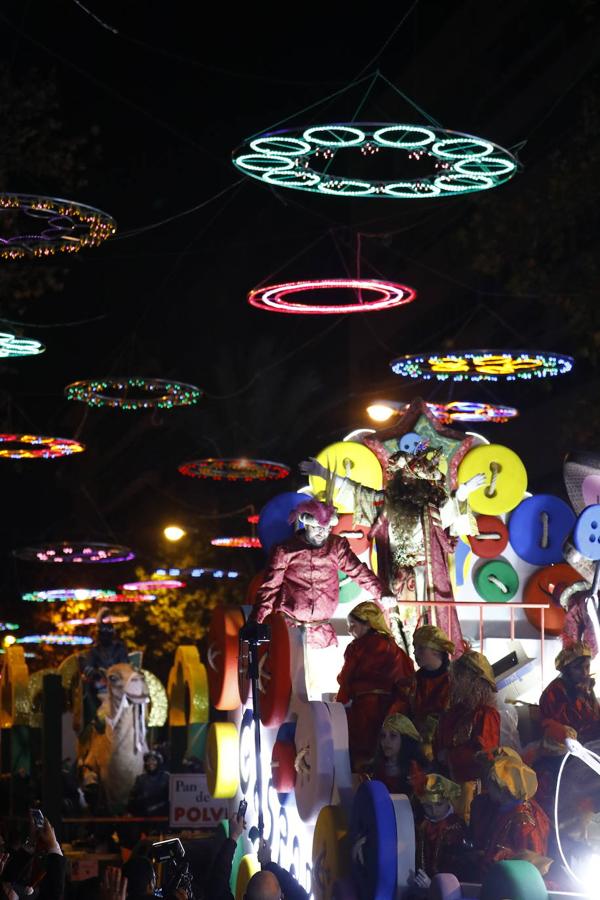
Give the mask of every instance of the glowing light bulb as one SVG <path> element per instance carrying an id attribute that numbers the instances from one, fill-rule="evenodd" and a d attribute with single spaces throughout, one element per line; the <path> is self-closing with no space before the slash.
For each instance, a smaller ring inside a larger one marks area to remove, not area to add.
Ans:
<path id="1" fill-rule="evenodd" d="M 7 635 L 3 640 L 3 644 L 6 648 L 15 644 L 17 639 L 14 635 Z"/>
<path id="2" fill-rule="evenodd" d="M 386 422 L 399 412 L 399 404 L 394 403 L 391 401 L 377 401 L 376 403 L 372 404 L 367 407 L 367 412 L 372 421 L 381 423 Z"/>
<path id="3" fill-rule="evenodd" d="M 186 535 L 186 531 L 179 526 L 175 525 L 170 525 L 164 528 L 163 533 L 166 539 L 172 542 L 176 542 L 182 539 Z"/>

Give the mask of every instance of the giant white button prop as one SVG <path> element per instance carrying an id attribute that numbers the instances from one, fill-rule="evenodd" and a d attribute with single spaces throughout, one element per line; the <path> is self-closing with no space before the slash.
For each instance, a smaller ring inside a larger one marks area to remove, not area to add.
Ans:
<path id="1" fill-rule="evenodd" d="M 544 566 L 563 561 L 562 548 L 575 523 L 575 515 L 569 505 L 560 498 L 547 494 L 539 494 L 525 499 L 515 508 L 510 517 L 509 524 L 510 541 L 514 550 L 520 558 L 533 565 Z"/>
<path id="2" fill-rule="evenodd" d="M 393 803 L 387 788 L 379 781 L 363 782 L 356 791 L 352 810 L 351 831 L 352 880 L 358 886 L 358 896 L 375 900 L 393 900 L 396 896 L 397 868 L 397 836 L 396 815 Z"/>
<path id="3" fill-rule="evenodd" d="M 334 745 L 330 713 L 326 704 L 320 701 L 309 701 L 300 706 L 295 735 L 296 759 L 296 767 L 297 771 L 295 787 L 296 806 L 301 819 L 307 823 L 315 820 L 321 808 L 331 802 L 334 780 Z"/>
<path id="4" fill-rule="evenodd" d="M 415 871 L 416 846 L 414 817 L 411 804 L 407 796 L 403 794 L 391 794 L 396 822 L 397 844 L 397 887 L 399 892 L 408 887 Z"/>
<path id="5" fill-rule="evenodd" d="M 365 486 L 378 490 L 382 490 L 383 474 L 381 466 L 375 454 L 365 445 L 351 441 L 341 441 L 328 446 L 317 455 L 316 460 L 330 471 L 342 477 L 347 477 Z M 322 495 L 326 488 L 325 480 L 319 476 L 311 476 L 309 480 L 311 490 L 315 496 Z M 344 513 L 353 512 L 352 505 L 341 501 L 338 497 L 338 492 L 334 490 L 334 502 L 339 512 Z"/>
<path id="6" fill-rule="evenodd" d="M 458 481 L 461 485 L 478 473 L 483 473 L 486 477 L 486 484 L 469 495 L 469 499 L 473 512 L 493 515 L 498 515 L 511 511 L 522 500 L 527 487 L 527 473 L 525 467 L 517 454 L 509 448 L 498 444 L 490 444 L 473 448 L 469 451 L 461 462 L 458 469 Z"/>

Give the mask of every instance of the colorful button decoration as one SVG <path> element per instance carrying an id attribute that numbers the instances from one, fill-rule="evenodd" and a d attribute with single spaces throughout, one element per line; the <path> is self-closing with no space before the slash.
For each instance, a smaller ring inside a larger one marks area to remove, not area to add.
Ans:
<path id="1" fill-rule="evenodd" d="M 194 405 L 202 396 L 202 391 L 194 386 L 175 381 L 170 381 L 162 379 L 135 376 L 131 377 L 106 377 L 101 379 L 83 380 L 68 385 L 65 389 L 66 399 L 83 402 L 93 408 L 105 407 L 124 410 L 151 409 L 155 408 L 164 409 Z"/>
<path id="2" fill-rule="evenodd" d="M 349 513 L 338 514 L 338 523 L 332 527 L 332 533 L 343 537 L 347 539 L 354 553 L 359 556 L 369 550 L 370 546 L 370 540 L 368 536 L 370 528 L 368 525 L 355 524 L 353 520 L 353 515 Z"/>
<path id="3" fill-rule="evenodd" d="M 349 875 L 351 861 L 349 827 L 344 811 L 340 806 L 327 805 L 320 810 L 314 829 L 312 851 L 312 884 L 315 900 L 330 900 L 332 893 L 334 882 Z"/>
<path id="4" fill-rule="evenodd" d="M 380 781 L 369 781 L 360 784 L 356 792 L 352 808 L 350 833 L 352 864 L 352 879 L 357 888 L 360 897 L 376 897 L 382 900 L 392 900 L 396 895 L 397 873 L 397 831 L 395 810 L 388 789 Z"/>
<path id="5" fill-rule="evenodd" d="M 273 747 L 271 761 L 271 778 L 273 786 L 278 793 L 287 794 L 294 790 L 296 778 L 295 764 L 296 751 L 294 741 L 277 739 Z"/>
<path id="6" fill-rule="evenodd" d="M 510 152 L 482 138 L 429 126 L 398 123 L 351 122 L 318 125 L 308 128 L 293 128 L 264 133 L 250 139 L 235 150 L 232 156 L 233 165 L 245 174 L 272 186 L 300 190 L 330 196 L 360 198 L 379 198 L 400 200 L 450 197 L 490 189 L 503 183 L 515 175 L 520 165 Z M 400 157 L 405 164 L 418 163 L 418 171 L 403 178 L 362 177 L 364 158 L 378 156 L 384 161 L 391 156 Z M 361 159 L 361 178 L 354 178 L 346 174 L 353 160 Z"/>
<path id="7" fill-rule="evenodd" d="M 533 351 L 500 351 L 472 350 L 455 355 L 431 354 L 406 355 L 393 360 L 390 364 L 393 372 L 402 377 L 422 380 L 455 381 L 467 381 L 471 382 L 526 379 L 552 377 L 565 374 L 571 371 L 574 361 L 572 357 L 562 354 Z"/>
<path id="8" fill-rule="evenodd" d="M 261 692 L 260 715 L 262 724 L 266 727 L 279 727 L 285 719 L 288 712 L 292 688 L 290 668 L 291 653 L 288 629 L 284 616 L 280 613 L 273 613 L 264 620 L 271 628 L 271 640 L 259 647 L 259 663 Z"/>
<path id="9" fill-rule="evenodd" d="M 334 779 L 334 747 L 330 714 L 326 704 L 319 701 L 310 701 L 301 705 L 296 726 L 295 741 L 297 760 L 296 765 L 297 773 L 295 787 L 296 806 L 301 819 L 305 822 L 313 822 L 323 806 L 330 803 L 332 794 Z"/>
<path id="10" fill-rule="evenodd" d="M 544 566 L 559 562 L 563 559 L 562 548 L 575 523 L 575 514 L 569 505 L 560 498 L 547 494 L 538 494 L 524 500 L 512 511 L 509 522 L 509 528 L 511 545 L 520 558 L 533 565 Z"/>
<path id="11" fill-rule="evenodd" d="M 286 492 L 277 495 L 268 501 L 261 510 L 258 519 L 258 536 L 264 549 L 268 553 L 272 547 L 287 540 L 294 534 L 294 526 L 288 522 L 290 515 L 299 504 L 306 501 L 306 495 L 295 492 Z"/>
<path id="12" fill-rule="evenodd" d="M 501 559 L 495 559 L 486 562 L 474 570 L 473 581 L 478 594 L 484 600 L 494 602 L 508 602 L 516 595 L 519 585 L 519 577 L 513 566 L 508 561 Z"/>
<path id="13" fill-rule="evenodd" d="M 460 463 L 458 470 L 458 481 L 462 484 L 478 473 L 485 474 L 487 483 L 470 494 L 469 501 L 474 512 L 493 515 L 503 514 L 513 509 L 522 500 L 527 487 L 527 473 L 524 465 L 516 453 L 509 448 L 498 444 L 489 444 L 472 448 Z"/>
<path id="14" fill-rule="evenodd" d="M 502 554 L 508 543 L 509 537 L 509 532 L 505 523 L 498 516 L 480 515 L 476 517 L 479 534 L 474 536 L 468 536 L 467 540 L 474 554 L 481 558 L 491 559 Z"/>
<path id="15" fill-rule="evenodd" d="M 374 453 L 363 444 L 351 441 L 342 441 L 329 445 L 320 451 L 316 458 L 323 466 L 339 476 L 346 477 L 361 484 L 378 490 L 382 489 L 383 475 L 380 463 Z M 319 476 L 310 475 L 309 480 L 311 491 L 317 498 L 327 490 L 325 480 Z M 343 513 L 350 513 L 354 511 L 343 496 L 339 497 L 339 491 L 334 491 L 334 501 L 337 511 Z"/>
<path id="16" fill-rule="evenodd" d="M 205 754 L 205 763 L 208 791 L 213 798 L 226 799 L 234 797 L 239 788 L 239 738 L 236 726 L 231 722 L 212 722 L 208 729 Z"/>
<path id="17" fill-rule="evenodd" d="M 2 433 L 0 437 L 0 458 L 15 459 L 56 459 L 85 451 L 85 446 L 79 442 L 71 439 L 28 434 Z"/>
<path id="18" fill-rule="evenodd" d="M 211 703 L 218 710 L 233 710 L 238 708 L 241 704 L 238 683 L 239 647 L 239 632 L 245 621 L 242 610 L 238 607 L 229 607 L 217 606 L 213 612 L 208 636 L 207 671 Z"/>
<path id="19" fill-rule="evenodd" d="M 86 205 L 67 200 L 35 195 L 8 193 L 1 193 L 0 198 L 0 213 L 6 213 L 5 219 L 9 219 L 11 236 L 0 237 L 0 259 L 21 259 L 51 256 L 60 253 L 75 253 L 84 248 L 96 246 L 115 234 L 116 226 L 112 216 Z"/>
<path id="20" fill-rule="evenodd" d="M 290 472 L 289 467 L 283 464 L 264 460 L 242 458 L 238 459 L 222 459 L 209 458 L 205 459 L 193 460 L 181 464 L 177 469 L 184 476 L 222 481 L 242 481 L 246 482 L 279 480 L 288 476 Z"/>
<path id="21" fill-rule="evenodd" d="M 582 511 L 577 519 L 573 532 L 573 542 L 577 550 L 588 559 L 596 561 L 600 560 L 600 504 L 594 504 L 587 507 Z"/>
<path id="22" fill-rule="evenodd" d="M 347 279 L 327 279 L 292 282 L 262 287 L 251 291 L 248 295 L 249 304 L 266 311 L 293 314 L 332 315 L 373 312 L 392 309 L 413 301 L 417 294 L 412 288 L 390 282 L 373 279 L 345 278 Z M 341 290 L 355 292 L 356 298 L 354 302 L 329 304 L 321 303 L 308 303 L 287 299 L 299 295 L 337 291 Z M 371 298 L 372 293 L 377 296 Z"/>
<path id="23" fill-rule="evenodd" d="M 566 614 L 560 603 L 560 596 L 566 588 L 580 581 L 582 577 L 576 570 L 566 563 L 547 566 L 532 573 L 525 586 L 523 593 L 523 603 L 528 604 L 549 604 L 549 608 L 544 611 L 544 626 L 547 633 L 552 636 L 557 636 L 562 633 Z M 541 609 L 524 609 L 525 614 L 528 620 L 537 630 L 541 632 Z"/>
<path id="24" fill-rule="evenodd" d="M 59 564 L 87 564 L 124 562 L 132 560 L 136 555 L 127 547 L 96 542 L 57 542 L 22 548 L 13 551 L 13 556 L 26 561 Z"/>
<path id="25" fill-rule="evenodd" d="M 400 450 L 406 453 L 415 454 L 423 442 L 422 436 L 415 432 L 407 432 L 401 436 L 398 443 Z"/>

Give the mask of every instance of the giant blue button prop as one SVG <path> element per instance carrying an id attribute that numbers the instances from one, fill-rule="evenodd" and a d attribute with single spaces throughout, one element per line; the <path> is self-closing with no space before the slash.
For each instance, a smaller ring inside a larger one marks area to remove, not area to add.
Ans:
<path id="1" fill-rule="evenodd" d="M 423 436 L 418 434 L 417 432 L 406 432 L 398 441 L 399 449 L 407 453 L 414 454 L 418 448 L 423 442 Z"/>
<path id="2" fill-rule="evenodd" d="M 265 553 L 269 553 L 272 547 L 289 539 L 294 533 L 294 526 L 288 523 L 288 518 L 291 513 L 302 502 L 310 499 L 307 495 L 295 492 L 285 492 L 272 498 L 260 511 L 257 529 L 258 535 Z"/>
<path id="3" fill-rule="evenodd" d="M 600 560 L 600 504 L 594 504 L 585 508 L 576 521 L 573 533 L 573 542 L 576 548 L 582 555 L 588 559 L 596 561 Z"/>
<path id="4" fill-rule="evenodd" d="M 351 827 L 352 879 L 357 888 L 358 896 L 375 900 L 394 900 L 396 893 L 397 861 L 396 845 L 397 841 L 396 819 L 393 804 L 387 789 L 380 781 L 371 781 L 360 784 L 354 799 L 351 817 Z"/>
<path id="5" fill-rule="evenodd" d="M 509 524 L 510 541 L 514 550 L 520 558 L 533 565 L 544 566 L 563 561 L 562 550 L 564 542 L 570 533 L 575 522 L 575 514 L 569 505 L 560 498 L 547 494 L 538 494 L 524 500 L 511 513 Z"/>

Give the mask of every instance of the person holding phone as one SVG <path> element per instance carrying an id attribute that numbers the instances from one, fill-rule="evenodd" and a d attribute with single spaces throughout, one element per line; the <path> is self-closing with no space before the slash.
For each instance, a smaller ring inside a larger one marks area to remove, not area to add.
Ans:
<path id="1" fill-rule="evenodd" d="M 11 899 L 32 894 L 37 887 L 37 900 L 63 900 L 65 887 L 65 872 L 66 862 L 52 825 L 38 808 L 30 811 L 30 833 L 27 841 L 11 855 L 1 875 L 4 892 Z"/>

